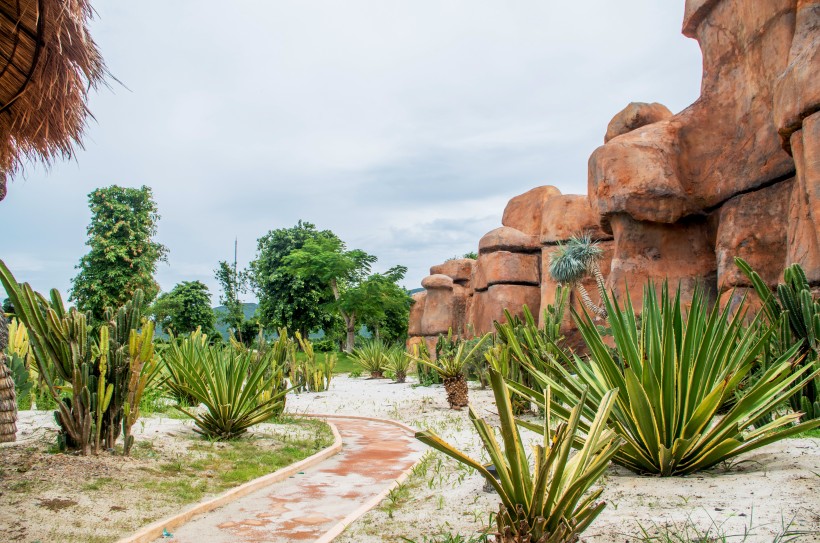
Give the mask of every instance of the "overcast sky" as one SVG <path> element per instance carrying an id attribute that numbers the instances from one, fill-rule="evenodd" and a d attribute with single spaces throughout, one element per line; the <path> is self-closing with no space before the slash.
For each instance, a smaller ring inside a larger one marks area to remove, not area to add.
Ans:
<path id="1" fill-rule="evenodd" d="M 684 0 L 491 1 L 487 0 L 232 0 L 97 0 L 92 32 L 113 75 L 120 81 L 94 94 L 89 103 L 94 116 L 77 159 L 50 168 L 31 167 L 10 183 L 8 196 L 0 204 L 0 255 L 19 279 L 44 292 L 54 286 L 66 294 L 85 245 L 89 217 L 87 196 L 94 188 L 112 185 L 151 186 L 161 215 L 157 240 L 169 248 L 169 263 L 159 265 L 157 279 L 165 292 L 182 280 L 202 280 L 218 298 L 213 272 L 219 260 L 232 260 L 234 238 L 238 238 L 240 267 L 255 257 L 257 239 L 272 229 L 293 226 L 300 218 L 337 233 L 350 246 L 378 256 L 377 272 L 401 263 L 409 268 L 405 287 L 417 288 L 431 265 L 475 249 L 481 235 L 500 225 L 502 211 L 509 198 L 543 184 L 553 184 L 566 193 L 586 193 L 587 158 L 601 142 L 610 118 L 631 101 L 660 102 L 678 113 L 700 94 L 701 55 L 696 42 L 680 35 Z"/>

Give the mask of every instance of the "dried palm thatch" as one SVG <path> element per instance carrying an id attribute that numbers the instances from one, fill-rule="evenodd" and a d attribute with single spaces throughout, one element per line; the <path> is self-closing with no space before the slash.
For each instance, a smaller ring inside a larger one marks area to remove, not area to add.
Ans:
<path id="1" fill-rule="evenodd" d="M 102 58 L 88 31 L 87 24 L 94 12 L 87 0 L 0 0 L 0 201 L 5 195 L 7 177 L 17 171 L 24 159 L 41 161 L 48 165 L 56 158 L 71 158 L 76 146 L 82 146 L 81 138 L 89 111 L 86 105 L 87 92 L 102 82 L 107 72 Z"/>

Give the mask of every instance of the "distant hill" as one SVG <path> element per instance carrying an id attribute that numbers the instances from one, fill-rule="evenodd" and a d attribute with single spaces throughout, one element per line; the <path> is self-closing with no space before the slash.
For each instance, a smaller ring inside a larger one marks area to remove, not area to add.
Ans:
<path id="1" fill-rule="evenodd" d="M 222 323 L 220 319 L 226 312 L 225 306 L 220 306 L 213 308 L 213 310 L 216 317 L 216 330 L 222 335 L 224 339 L 228 339 L 228 328 L 226 324 Z M 258 303 L 243 303 L 243 311 L 246 319 L 249 319 L 253 317 L 258 306 Z"/>
<path id="2" fill-rule="evenodd" d="M 408 294 L 412 296 L 413 294 L 424 291 L 425 289 L 422 287 L 414 289 L 411 290 L 408 290 Z"/>

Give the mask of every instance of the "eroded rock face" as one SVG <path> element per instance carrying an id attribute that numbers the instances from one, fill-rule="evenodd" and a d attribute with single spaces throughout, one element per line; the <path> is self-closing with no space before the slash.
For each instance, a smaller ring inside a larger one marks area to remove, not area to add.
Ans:
<path id="1" fill-rule="evenodd" d="M 540 245 L 538 236 L 527 234 L 510 227 L 501 227 L 491 231 L 483 236 L 479 242 L 479 253 L 487 253 L 497 251 L 522 252 L 528 252 L 532 253 L 540 251 Z"/>
<path id="2" fill-rule="evenodd" d="M 475 290 L 486 290 L 489 286 L 497 284 L 526 284 L 532 286 L 540 286 L 540 270 L 539 255 L 534 253 L 530 254 L 514 253 L 506 251 L 498 251 L 479 255 L 473 286 Z"/>
<path id="3" fill-rule="evenodd" d="M 501 318 L 505 307 L 515 313 L 526 303 L 534 313 L 553 301 L 556 287 L 548 275 L 549 255 L 555 245 L 587 230 L 606 250 L 601 266 L 609 288 L 622 297 L 629 291 L 634 307 L 640 308 L 645 283 L 668 281 L 673 291 L 680 282 L 684 304 L 699 283 L 712 300 L 735 309 L 744 294 L 750 294 L 748 280 L 734 267 L 734 256 L 743 256 L 771 287 L 780 280 L 783 269 L 791 263 L 801 263 L 811 283 L 820 291 L 820 21 L 820 0 L 686 0 L 683 33 L 697 40 L 704 56 L 701 95 L 696 102 L 676 115 L 659 104 L 630 104 L 610 121 L 604 144 L 593 152 L 588 163 L 588 196 L 562 195 L 552 187 L 540 187 L 510 200 L 501 227 L 488 233 L 479 242 L 479 259 L 472 267 L 472 278 L 467 285 L 466 318 L 478 333 L 492 331 L 492 321 Z M 584 283 L 594 301 L 599 297 L 591 277 Z M 580 309 L 577 292 L 572 294 L 571 303 Z M 565 331 L 573 333 L 568 319 Z M 756 309 L 753 295 L 750 310 Z"/>
<path id="4" fill-rule="evenodd" d="M 425 290 L 411 295 L 414 302 L 410 309 L 409 320 L 409 325 L 408 336 L 419 336 L 423 335 L 422 326 L 422 320 L 424 312 L 427 293 Z"/>
<path id="5" fill-rule="evenodd" d="M 599 240 L 612 239 L 611 235 L 604 232 L 600 227 L 598 214 L 594 213 L 587 197 L 583 195 L 560 195 L 547 200 L 544 204 L 541 223 L 541 244 L 552 244 L 566 240 L 575 235 L 589 233 L 593 239 Z"/>
<path id="6" fill-rule="evenodd" d="M 541 231 L 542 210 L 546 202 L 552 198 L 561 194 L 557 188 L 552 186 L 541 186 L 515 197 L 510 200 L 505 208 L 502 219 L 502 226 L 510 227 L 530 235 L 539 235 Z"/>
<path id="7" fill-rule="evenodd" d="M 816 113 L 804 120 L 801 130 L 793 133 L 791 137 L 791 146 L 797 168 L 796 181 L 793 188 L 789 208 L 787 242 L 787 255 L 786 264 L 798 263 L 803 267 L 808 279 L 812 285 L 820 286 L 820 113 Z"/>
<path id="8" fill-rule="evenodd" d="M 476 292 L 474 296 L 473 303 L 469 320 L 472 324 L 476 335 L 484 334 L 495 330 L 493 322 L 497 320 L 503 323 L 504 319 L 504 309 L 508 309 L 513 315 L 523 316 L 523 306 L 527 305 L 533 313 L 537 314 L 540 303 L 540 287 L 534 286 L 499 284 L 490 286 L 486 291 Z"/>
<path id="9" fill-rule="evenodd" d="M 624 213 L 611 217 L 614 240 L 613 254 L 610 273 L 607 279 L 607 288 L 613 291 L 616 296 L 624 296 L 628 291 L 635 306 L 640 307 L 642 303 L 644 285 L 650 279 L 658 286 L 667 279 L 672 290 L 681 285 L 683 300 L 691 297 L 697 283 L 703 285 L 711 299 L 716 299 L 716 278 L 717 266 L 707 220 L 702 217 L 692 217 L 672 225 L 635 220 Z"/>
<path id="10" fill-rule="evenodd" d="M 786 228 L 790 201 L 794 182 L 790 180 L 753 192 L 739 195 L 731 199 L 716 212 L 718 225 L 717 229 L 715 251 L 717 262 L 717 277 L 718 287 L 722 290 L 740 286 L 751 287 L 751 283 L 734 263 L 734 257 L 742 257 L 773 288 L 781 278 L 786 260 L 787 247 L 786 240 Z"/>
<path id="11" fill-rule="evenodd" d="M 643 126 L 661 121 L 667 119 L 673 115 L 671 111 L 662 104 L 656 103 L 632 102 L 612 118 L 608 126 L 604 139 L 605 143 L 618 136 L 625 134 Z"/>
<path id="12" fill-rule="evenodd" d="M 435 275 L 439 274 L 449 276 L 454 282 L 463 286 L 468 286 L 472 273 L 472 271 L 476 261 L 472 259 L 463 258 L 450 260 L 438 265 L 430 267 L 430 274 Z"/>

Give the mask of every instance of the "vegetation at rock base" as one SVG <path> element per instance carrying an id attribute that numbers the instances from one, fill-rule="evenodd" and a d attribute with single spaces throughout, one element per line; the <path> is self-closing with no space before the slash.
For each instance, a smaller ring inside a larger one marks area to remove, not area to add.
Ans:
<path id="1" fill-rule="evenodd" d="M 758 296 L 763 303 L 762 316 L 769 325 L 776 328 L 776 332 L 771 334 L 767 352 L 767 359 L 763 364 L 764 369 L 769 366 L 769 360 L 778 358 L 792 346 L 799 343 L 796 368 L 812 367 L 816 370 L 820 370 L 820 300 L 814 296 L 804 271 L 799 264 L 792 265 L 784 271 L 785 282 L 777 285 L 776 291 L 772 292 L 758 274 L 742 258 L 735 258 L 736 264 L 750 280 Z M 788 399 L 792 410 L 805 412 L 805 419 L 820 418 L 820 375 L 814 379 L 808 381 Z"/>
<path id="2" fill-rule="evenodd" d="M 680 289 L 671 296 L 667 284 L 662 284 L 660 298 L 651 282 L 645 288 L 640 322 L 628 296 L 624 307 L 607 295 L 605 301 L 615 343 L 615 352 L 609 348 L 588 313 L 573 315 L 591 353 L 589 361 L 562 354 L 561 364 L 545 364 L 543 369 L 528 368 L 544 389 L 552 388 L 552 401 L 546 401 L 542 392 L 508 381 L 510 388 L 551 412 L 557 418 L 566 420 L 572 415 L 567 405 L 575 405 L 584 396 L 583 411 L 585 420 L 591 420 L 602 400 L 613 388 L 619 391 L 608 422 L 626 442 L 614 457 L 614 461 L 637 472 L 664 476 L 689 474 L 784 438 L 820 426 L 820 420 L 795 424 L 803 413 L 788 413 L 760 426 L 756 422 L 818 375 L 808 367 L 791 371 L 799 346 L 794 345 L 779 357 L 727 412 L 719 415 L 718 411 L 751 373 L 759 356 L 774 330 L 770 328 L 761 333 L 756 326 L 744 327 L 745 310 L 741 307 L 732 317 L 728 307 L 723 310 L 716 306 L 710 310 L 702 290 L 696 290 L 687 312 L 682 305 Z M 525 427 L 538 431 L 541 427 L 522 422 Z M 582 422 L 581 429 L 588 429 L 590 424 Z"/>

